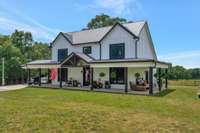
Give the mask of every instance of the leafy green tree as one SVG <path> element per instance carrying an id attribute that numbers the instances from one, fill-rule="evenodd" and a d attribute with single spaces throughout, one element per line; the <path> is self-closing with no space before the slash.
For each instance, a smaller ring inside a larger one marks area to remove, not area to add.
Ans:
<path id="1" fill-rule="evenodd" d="M 15 82 L 15 83 L 20 80 L 21 80 L 21 76 L 22 78 L 24 74 L 24 70 L 21 67 L 21 66 L 25 61 L 24 56 L 22 55 L 20 50 L 16 47 L 9 41 L 6 41 L 4 44 L 0 45 L 0 58 L 1 60 L 3 56 L 5 60 L 5 79 L 6 83 L 11 84 Z M 2 70 L 2 68 L 1 70 L 2 66 L 2 63 L 0 63 L 0 74 Z"/>
<path id="2" fill-rule="evenodd" d="M 40 59 L 50 59 L 51 57 L 51 49 L 47 43 L 38 42 L 34 42 L 34 41 L 32 38 L 32 34 L 29 32 L 27 32 L 15 30 L 15 32 L 10 36 L 8 36 L 0 35 L 0 60 L 3 57 L 5 58 L 5 79 L 7 84 L 11 84 L 16 83 L 23 80 L 21 79 L 24 77 L 26 77 L 26 73 L 24 69 L 20 66 L 30 61 Z M 1 81 L 1 76 L 2 66 L 1 61 L 0 62 L 0 83 Z"/>
<path id="3" fill-rule="evenodd" d="M 30 60 L 45 59 L 51 59 L 51 49 L 49 45 L 45 43 L 39 42 L 35 42 L 33 46 L 32 45 L 32 49 L 30 55 L 31 59 Z"/>
<path id="4" fill-rule="evenodd" d="M 196 79 L 200 79 L 200 68 L 196 68 L 192 69 L 190 69 L 187 71 L 191 74 L 191 78 Z"/>
<path id="5" fill-rule="evenodd" d="M 96 17 L 90 20 L 91 21 L 87 24 L 87 28 L 89 29 L 93 29 L 102 27 L 109 26 L 113 25 L 118 22 L 121 23 L 126 23 L 127 21 L 126 19 L 118 17 L 110 17 L 109 15 L 103 14 L 99 14 L 101 15 L 96 15 Z"/>
<path id="6" fill-rule="evenodd" d="M 191 73 L 186 69 L 182 66 L 176 66 L 172 67 L 169 73 L 169 78 L 172 79 L 191 79 L 192 77 Z"/>
<path id="7" fill-rule="evenodd" d="M 22 54 L 25 54 L 28 50 L 29 52 L 31 45 L 32 47 L 33 41 L 33 40 L 31 32 L 27 32 L 15 30 L 15 31 L 16 32 L 12 33 L 11 38 L 12 45 L 13 44 L 18 48 L 21 50 Z M 28 56 L 28 55 L 29 54 L 25 55 Z"/>

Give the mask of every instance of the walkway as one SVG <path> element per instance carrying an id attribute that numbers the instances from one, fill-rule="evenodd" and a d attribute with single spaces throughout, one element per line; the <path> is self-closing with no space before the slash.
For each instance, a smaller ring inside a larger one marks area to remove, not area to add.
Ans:
<path id="1" fill-rule="evenodd" d="M 8 91 L 21 89 L 27 87 L 27 85 L 23 84 L 19 84 L 17 85 L 12 85 L 4 86 L 0 86 L 0 92 L 3 91 Z"/>

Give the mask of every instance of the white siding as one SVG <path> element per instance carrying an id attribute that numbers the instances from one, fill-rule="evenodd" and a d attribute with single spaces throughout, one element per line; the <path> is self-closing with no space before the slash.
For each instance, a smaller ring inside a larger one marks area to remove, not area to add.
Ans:
<path id="1" fill-rule="evenodd" d="M 68 48 L 68 53 L 69 55 L 72 51 L 75 52 L 76 52 L 76 50 L 65 38 L 61 35 L 59 35 L 57 39 L 55 41 L 52 48 L 52 60 L 57 61 L 58 57 L 58 49 Z"/>
<path id="2" fill-rule="evenodd" d="M 81 52 L 82 54 L 83 50 L 83 47 L 91 46 L 92 50 L 92 53 L 88 55 L 96 59 L 100 59 L 100 45 L 97 43 L 91 43 L 89 44 L 79 45 L 75 45 L 74 48 L 75 48 L 77 52 Z"/>
<path id="3" fill-rule="evenodd" d="M 138 58 L 150 59 L 154 59 L 153 49 L 147 34 L 146 28 L 144 27 L 141 32 L 139 36 L 138 47 L 138 51 L 137 49 L 138 53 Z"/>
<path id="4" fill-rule="evenodd" d="M 128 68 L 128 89 L 130 89 L 130 85 L 129 82 L 133 82 L 135 85 L 136 81 L 135 73 L 140 73 L 140 77 L 144 79 L 145 81 L 145 71 L 148 71 L 150 69 L 146 68 Z"/>
<path id="5" fill-rule="evenodd" d="M 73 52 L 80 52 L 82 53 L 83 51 L 83 47 L 87 46 L 91 46 L 92 50 L 92 54 L 88 54 L 92 57 L 96 59 L 99 59 L 100 57 L 99 58 L 100 54 L 100 48 L 99 44 L 93 44 L 95 43 L 80 45 L 72 45 L 61 35 L 60 34 L 54 43 L 52 49 L 52 60 L 57 61 L 58 55 L 58 49 L 68 48 L 68 55 Z"/>
<path id="6" fill-rule="evenodd" d="M 109 68 L 94 68 L 93 79 L 95 81 L 99 80 L 100 78 L 102 82 L 109 81 Z M 105 73 L 105 76 L 104 77 L 100 77 L 99 75 L 101 72 Z"/>
<path id="7" fill-rule="evenodd" d="M 102 45 L 102 59 L 109 59 L 109 50 L 110 44 L 114 44 L 123 43 L 125 44 L 125 58 L 135 58 L 135 40 L 134 40 L 132 35 L 126 31 L 121 27 L 120 26 L 116 26 L 104 39 L 101 43 Z M 72 45 L 61 35 L 60 34 L 54 43 L 52 49 L 52 60 L 57 60 L 57 53 L 58 49 L 67 48 L 68 48 L 68 54 L 70 54 L 72 52 L 83 52 L 83 47 L 87 46 L 91 46 L 92 48 L 92 54 L 90 54 L 90 56 L 96 59 L 100 59 L 100 45 L 97 43 L 93 43 L 78 45 Z M 147 34 L 146 27 L 144 27 L 141 32 L 139 36 L 138 47 L 138 58 L 153 59 L 155 59 L 154 56 L 153 46 L 152 46 L 148 36 Z"/>
<path id="8" fill-rule="evenodd" d="M 83 85 L 83 68 L 79 67 L 75 67 L 77 68 L 68 68 L 68 79 L 69 81 L 71 77 L 72 79 L 73 80 L 77 80 L 79 82 Z"/>
<path id="9" fill-rule="evenodd" d="M 126 31 L 121 27 L 120 26 L 116 26 L 104 39 L 101 43 L 102 43 L 102 59 L 109 59 L 109 48 L 110 44 L 124 43 L 125 45 L 125 58 L 135 58 L 135 40 L 134 40 L 132 35 Z"/>

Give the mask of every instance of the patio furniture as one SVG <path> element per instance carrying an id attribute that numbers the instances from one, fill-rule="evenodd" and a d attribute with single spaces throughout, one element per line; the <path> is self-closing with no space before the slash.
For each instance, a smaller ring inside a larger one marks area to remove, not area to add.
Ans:
<path id="1" fill-rule="evenodd" d="M 77 80 L 73 80 L 73 87 L 78 87 L 78 81 Z"/>
<path id="2" fill-rule="evenodd" d="M 73 84 L 72 80 L 67 81 L 66 83 L 68 87 L 72 87 L 73 85 Z"/>
<path id="3" fill-rule="evenodd" d="M 93 85 L 92 83 L 93 87 L 94 88 L 103 88 L 103 83 L 97 81 L 93 81 Z"/>
<path id="4" fill-rule="evenodd" d="M 92 85 L 94 89 L 95 88 L 98 88 L 97 81 L 93 81 Z"/>
<path id="5" fill-rule="evenodd" d="M 134 91 L 147 91 L 149 88 L 149 84 L 145 83 L 147 84 L 144 83 L 143 85 L 137 85 L 132 83 L 134 82 L 129 82 L 131 90 Z"/>
<path id="6" fill-rule="evenodd" d="M 111 87 L 110 83 L 108 82 L 110 81 L 105 81 L 105 87 L 106 89 L 110 89 Z"/>

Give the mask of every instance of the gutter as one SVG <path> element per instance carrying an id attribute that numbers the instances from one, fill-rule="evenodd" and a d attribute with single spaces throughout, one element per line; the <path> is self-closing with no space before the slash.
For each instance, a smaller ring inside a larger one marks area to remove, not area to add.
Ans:
<path id="1" fill-rule="evenodd" d="M 137 60 L 138 56 L 138 45 L 139 37 L 135 38 L 134 36 L 135 42 L 135 57 Z"/>

